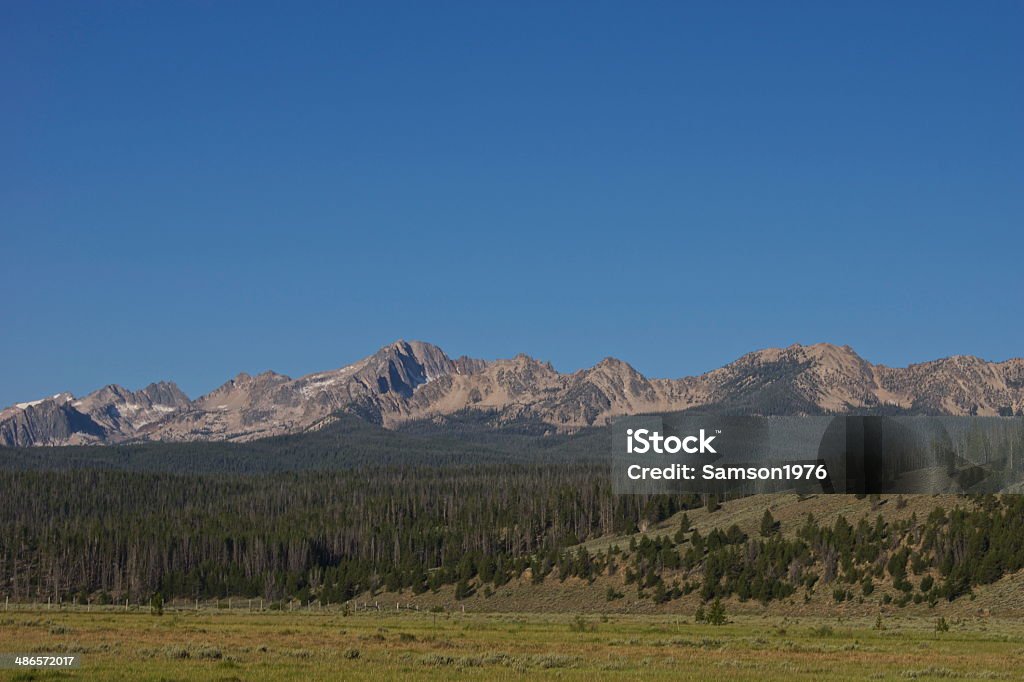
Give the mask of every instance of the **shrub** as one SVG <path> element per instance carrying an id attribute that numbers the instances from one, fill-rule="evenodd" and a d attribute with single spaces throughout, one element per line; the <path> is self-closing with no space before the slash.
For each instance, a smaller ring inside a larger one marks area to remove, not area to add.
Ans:
<path id="1" fill-rule="evenodd" d="M 835 588 L 833 591 L 833 597 L 835 602 L 839 603 L 852 598 L 852 594 L 844 588 Z"/>
<path id="2" fill-rule="evenodd" d="M 716 598 L 704 616 L 704 622 L 710 625 L 720 626 L 725 624 L 728 622 L 724 605 L 721 602 L 720 598 Z"/>
<path id="3" fill-rule="evenodd" d="M 591 632 L 596 631 L 596 624 L 589 622 L 581 615 L 577 615 L 570 623 L 570 631 L 575 632 Z"/>
<path id="4" fill-rule="evenodd" d="M 834 634 L 834 630 L 829 624 L 823 624 L 817 627 L 811 629 L 811 634 L 816 637 L 830 637 Z"/>

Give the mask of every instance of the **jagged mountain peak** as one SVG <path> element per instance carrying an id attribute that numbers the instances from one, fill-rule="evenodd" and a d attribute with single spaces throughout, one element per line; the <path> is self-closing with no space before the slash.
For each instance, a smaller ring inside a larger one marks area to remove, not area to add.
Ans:
<path id="1" fill-rule="evenodd" d="M 451 360 L 439 347 L 425 342 L 398 340 L 384 347 L 365 360 L 355 375 L 382 394 L 392 393 L 408 398 L 417 387 L 430 381 L 453 372 L 456 367 Z"/>
<path id="2" fill-rule="evenodd" d="M 518 353 L 510 359 L 500 359 L 492 362 L 513 366 L 537 368 L 547 371 L 555 372 L 556 371 L 550 362 L 540 360 L 526 353 Z"/>
<path id="3" fill-rule="evenodd" d="M 76 402 L 80 402 L 86 400 L 102 400 L 102 401 L 122 399 L 131 393 L 128 389 L 118 384 L 107 384 L 99 389 L 87 394 Z"/>
<path id="4" fill-rule="evenodd" d="M 588 372 L 602 371 L 619 372 L 623 372 L 631 374 L 641 374 L 631 364 L 616 357 L 609 356 L 604 358 L 590 368 L 581 371 Z"/>
<path id="5" fill-rule="evenodd" d="M 189 402 L 189 398 L 174 382 L 166 381 L 152 382 L 136 392 L 118 384 L 110 384 L 90 393 L 75 401 L 75 405 L 115 402 L 142 402 L 170 405 L 181 405 Z"/>
<path id="6" fill-rule="evenodd" d="M 340 412 L 348 412 L 391 428 L 411 420 L 439 418 L 466 410 L 486 410 L 497 424 L 528 418 L 565 431 L 605 423 L 616 415 L 691 410 L 765 414 L 813 414 L 880 409 L 949 414 L 1015 414 L 1024 412 L 1024 360 L 1017 358 L 994 364 L 973 356 L 955 356 L 897 368 L 870 364 L 847 345 L 820 343 L 756 350 L 703 375 L 678 379 L 648 379 L 627 362 L 610 356 L 590 367 L 562 375 L 552 365 L 525 354 L 489 361 L 462 356 L 453 361 L 440 347 L 426 342 L 400 339 L 347 366 L 294 378 L 270 371 L 253 376 L 244 372 L 192 402 L 173 382 L 157 382 L 135 392 L 113 383 L 76 400 L 68 393 L 13 406 L 0 413 L 0 444 L 21 445 L 109 442 L 138 439 L 187 440 L 245 440 L 314 428 Z"/>
<path id="7" fill-rule="evenodd" d="M 74 400 L 74 396 L 69 392 L 62 392 L 53 395 L 38 399 L 17 403 L 5 409 L 4 411 L 9 409 L 14 410 L 24 410 L 48 402 L 52 402 L 58 404 L 63 404 Z"/>
<path id="8" fill-rule="evenodd" d="M 807 345 L 795 343 L 785 347 L 769 347 L 753 351 L 745 354 L 731 364 L 743 362 L 764 361 L 771 362 L 790 359 L 833 360 L 844 359 L 862 359 L 850 345 L 837 345 L 826 341 Z"/>

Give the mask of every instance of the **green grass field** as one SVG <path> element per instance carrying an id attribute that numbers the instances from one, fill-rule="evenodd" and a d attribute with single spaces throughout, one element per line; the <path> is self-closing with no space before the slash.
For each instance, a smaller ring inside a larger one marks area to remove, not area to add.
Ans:
<path id="1" fill-rule="evenodd" d="M 483 679 L 548 676 L 568 680 L 591 680 L 611 677 L 677 680 L 853 680 L 1024 679 L 1024 622 L 979 618 L 949 621 L 949 631 L 937 632 L 935 618 L 890 616 L 880 624 L 871 619 L 789 618 L 739 615 L 723 626 L 695 625 L 691 617 L 664 615 L 568 615 L 363 612 L 358 614 L 324 613 L 182 611 L 156 616 L 145 612 L 43 611 L 0 613 L 0 653 L 80 653 L 81 668 L 62 671 L 0 670 L 0 679 L 21 680 L 75 679 L 114 680 L 218 680 L 451 679 Z"/>

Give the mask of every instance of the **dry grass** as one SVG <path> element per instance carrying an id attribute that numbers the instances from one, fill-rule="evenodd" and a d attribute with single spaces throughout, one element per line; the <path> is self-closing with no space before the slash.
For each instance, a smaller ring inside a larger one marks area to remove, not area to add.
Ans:
<path id="1" fill-rule="evenodd" d="M 1024 659 L 1024 622 L 986 618 L 952 620 L 949 632 L 936 632 L 933 617 L 889 616 L 877 630 L 874 618 L 781 618 L 765 616 L 735 616 L 732 623 L 719 627 L 696 625 L 683 616 L 491 614 L 379 612 L 343 615 L 339 612 L 254 613 L 211 611 L 153 615 L 141 612 L 0 613 L 0 652 L 76 652 L 82 655 L 82 667 L 74 671 L 41 673 L 0 671 L 0 679 L 195 680 L 303 680 L 419 678 L 424 679 L 486 679 L 523 675 L 583 680 L 612 677 L 667 679 L 803 680 L 838 679 L 1018 679 Z"/>

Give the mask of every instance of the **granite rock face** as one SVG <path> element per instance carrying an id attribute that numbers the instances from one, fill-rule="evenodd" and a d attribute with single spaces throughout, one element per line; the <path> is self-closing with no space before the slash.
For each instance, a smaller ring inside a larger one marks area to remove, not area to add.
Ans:
<path id="1" fill-rule="evenodd" d="M 242 373 L 206 395 L 191 401 L 174 383 L 158 382 L 135 392 L 112 384 L 78 399 L 67 393 L 9 407 L 0 413 L 0 444 L 10 446 L 64 445 L 149 440 L 246 440 L 319 428 L 343 411 L 391 428 L 411 420 L 441 418 L 466 411 L 487 411 L 496 425 L 526 418 L 549 425 L 555 431 L 570 431 L 601 424 L 618 415 L 698 409 L 735 414 L 834 414 L 883 410 L 931 414 L 1007 415 L 1024 413 L 1024 359 L 996 363 L 969 356 L 958 356 L 897 368 L 875 365 L 858 356 L 850 347 L 825 344 L 759 350 L 704 375 L 674 379 L 648 378 L 620 359 L 608 358 L 592 367 L 571 373 L 560 373 L 548 363 L 524 355 L 491 361 L 462 357 L 454 360 L 433 344 L 416 341 L 398 341 L 351 365 L 294 379 L 269 371 L 255 376 Z"/>

